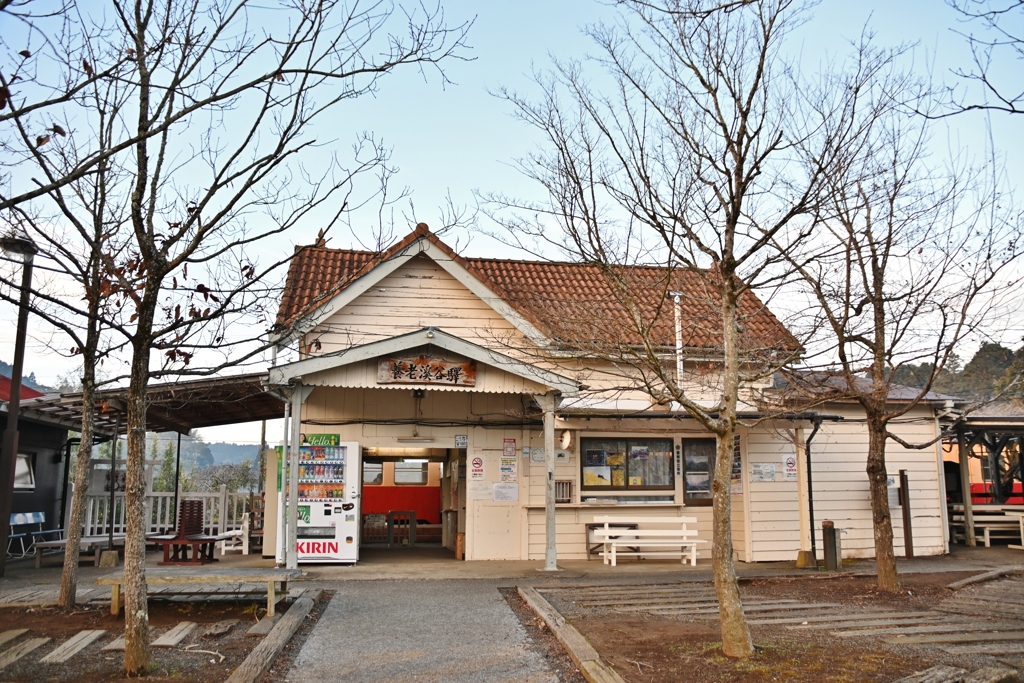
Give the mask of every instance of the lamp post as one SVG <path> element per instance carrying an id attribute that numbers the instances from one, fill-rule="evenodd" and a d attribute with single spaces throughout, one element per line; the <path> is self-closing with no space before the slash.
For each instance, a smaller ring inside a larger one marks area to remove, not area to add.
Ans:
<path id="1" fill-rule="evenodd" d="M 0 577 L 5 575 L 7 549 L 10 530 L 9 518 L 11 513 L 18 446 L 18 426 L 22 373 L 27 332 L 27 324 L 32 275 L 33 259 L 38 250 L 36 246 L 27 235 L 14 233 L 0 238 L 0 249 L 7 253 L 20 258 L 23 263 L 22 279 L 9 402 L 7 408 L 7 425 L 3 437 L 0 453 Z"/>

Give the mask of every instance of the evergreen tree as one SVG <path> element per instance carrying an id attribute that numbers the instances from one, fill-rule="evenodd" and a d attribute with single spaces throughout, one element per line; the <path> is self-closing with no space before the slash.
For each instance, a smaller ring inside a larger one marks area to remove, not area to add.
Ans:
<path id="1" fill-rule="evenodd" d="M 164 449 L 160 471 L 154 484 L 154 491 L 170 492 L 174 491 L 176 462 L 176 450 L 173 440 L 169 440 Z"/>

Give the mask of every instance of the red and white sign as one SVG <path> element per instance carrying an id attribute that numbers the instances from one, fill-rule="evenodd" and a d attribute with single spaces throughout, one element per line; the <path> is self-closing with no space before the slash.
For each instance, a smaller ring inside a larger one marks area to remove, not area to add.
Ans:
<path id="1" fill-rule="evenodd" d="M 787 454 L 783 457 L 784 473 L 784 481 L 798 481 L 797 458 L 795 454 Z"/>
<path id="2" fill-rule="evenodd" d="M 483 480 L 485 476 L 484 465 L 484 460 L 482 456 L 473 456 L 470 461 L 470 480 Z"/>

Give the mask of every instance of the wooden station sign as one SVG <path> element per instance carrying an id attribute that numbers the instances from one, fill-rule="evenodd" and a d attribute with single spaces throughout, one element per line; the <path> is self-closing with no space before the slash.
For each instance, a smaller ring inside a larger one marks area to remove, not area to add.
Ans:
<path id="1" fill-rule="evenodd" d="M 455 361 L 426 355 L 404 357 L 385 357 L 378 360 L 377 384 L 418 384 L 464 386 L 471 387 L 476 385 L 476 362 L 472 360 Z"/>

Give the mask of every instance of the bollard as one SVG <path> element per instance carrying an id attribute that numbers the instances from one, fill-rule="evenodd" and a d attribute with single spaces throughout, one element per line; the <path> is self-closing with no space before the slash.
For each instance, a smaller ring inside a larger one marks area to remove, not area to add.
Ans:
<path id="1" fill-rule="evenodd" d="M 839 567 L 839 559 L 837 556 L 838 547 L 836 530 L 832 521 L 827 520 L 822 522 L 822 534 L 824 558 L 824 568 L 828 571 L 837 571 Z"/>

